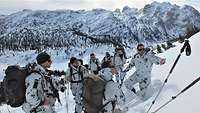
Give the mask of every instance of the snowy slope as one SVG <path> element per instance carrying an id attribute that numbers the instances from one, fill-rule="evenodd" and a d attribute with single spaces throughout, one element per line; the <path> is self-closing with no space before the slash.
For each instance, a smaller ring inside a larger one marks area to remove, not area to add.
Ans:
<path id="1" fill-rule="evenodd" d="M 166 86 L 158 99 L 158 100 L 152 110 L 153 110 L 163 103 L 165 102 L 182 89 L 190 83 L 195 79 L 200 76 L 200 72 L 199 68 L 200 64 L 199 60 L 200 56 L 199 50 L 198 50 L 200 47 L 199 42 L 200 44 L 200 31 L 199 33 L 195 35 L 190 38 L 190 43 L 192 48 L 192 52 L 191 56 L 187 57 L 183 53 L 180 59 Z M 199 85 L 200 83 L 197 83 L 197 84 L 178 98 L 160 111 L 159 113 L 199 113 L 200 111 L 199 105 L 199 101 L 198 101 L 200 97 Z M 164 57 L 168 60 L 167 61 L 165 65 L 161 66 L 154 66 L 152 74 L 152 84 L 160 83 L 160 81 L 164 81 L 164 80 L 168 73 L 179 52 L 182 45 L 177 43 L 177 46 L 165 52 L 166 53 L 159 54 L 159 56 Z M 133 106 L 130 108 L 128 113 L 145 113 L 144 111 L 147 109 L 153 98 L 153 97 L 148 100 L 136 106 Z M 62 69 L 66 70 L 67 64 L 67 63 L 66 59 L 62 58 L 59 59 L 61 60 L 55 60 L 53 56 L 53 58 L 54 62 L 52 66 L 53 69 L 58 69 L 62 70 Z M 56 108 L 58 112 L 59 113 L 66 113 L 66 109 L 65 107 L 66 103 L 65 100 L 65 95 L 61 93 L 62 106 L 58 104 L 56 104 Z M 19 55 L 9 59 L 3 58 L 7 60 L 4 62 L 2 62 L 3 60 L 1 57 L 1 61 L 0 68 L 6 68 L 7 64 L 11 64 L 12 61 L 19 60 L 20 62 L 20 55 Z M 11 112 L 12 113 L 22 113 L 21 108 L 14 109 L 6 106 L 6 105 L 0 107 L 1 112 L 4 113 L 8 113 L 8 107 Z M 73 109 L 74 103 L 72 95 L 70 94 L 68 102 L 70 111 L 69 113 L 73 113 Z M 100 56 L 102 58 L 104 50 L 97 49 L 96 51 L 94 50 L 88 50 L 91 52 L 97 52 Z M 87 61 L 87 56 L 83 56 L 84 60 Z M 3 72 L 1 69 L 1 77 L 2 79 Z M 33 58 L 35 57 L 34 55 Z"/>
<path id="2" fill-rule="evenodd" d="M 178 63 L 170 77 L 160 96 L 151 110 L 152 112 L 157 108 L 159 107 L 178 93 L 184 88 L 197 78 L 200 76 L 200 72 L 199 68 L 200 64 L 199 60 L 200 56 L 199 47 L 200 47 L 199 42 L 200 44 L 200 33 L 199 33 L 195 35 L 190 39 L 191 49 L 192 47 L 192 52 L 191 56 L 187 56 L 183 53 Z M 200 98 L 200 94 L 199 87 L 200 83 L 197 83 L 197 84 L 180 96 L 157 113 L 198 113 L 200 112 L 199 103 L 198 99 Z M 178 43 L 176 47 L 169 50 L 164 53 L 157 55 L 163 57 L 164 57 L 168 60 L 164 66 L 154 66 L 152 73 L 152 80 L 154 83 L 157 79 L 158 80 L 164 81 L 168 74 L 174 62 L 177 57 L 179 52 L 183 45 Z M 145 112 L 153 100 L 155 98 L 151 98 L 145 102 L 133 107 L 129 113 L 145 113 Z"/>
<path id="3" fill-rule="evenodd" d="M 200 33 L 198 33 L 191 38 L 190 41 L 192 49 L 192 54 L 188 58 L 184 53 L 181 57 L 180 60 L 177 65 L 172 74 L 167 85 L 164 89 L 164 91 L 159 99 L 159 102 L 155 105 L 157 106 L 169 99 L 182 89 L 188 85 L 194 80 L 200 76 L 200 68 L 199 70 L 200 64 L 199 60 L 200 56 L 199 47 L 200 47 L 199 42 L 200 44 Z M 200 98 L 200 92 L 199 87 L 200 83 L 197 83 L 197 84 L 178 98 L 177 99 L 162 110 L 161 109 L 160 113 L 199 113 L 200 111 L 199 103 L 198 99 Z M 171 49 L 165 53 L 161 55 L 159 55 L 167 58 L 167 63 L 165 66 L 161 67 L 155 67 L 153 71 L 153 78 L 159 79 L 163 81 L 164 79 L 167 75 L 173 63 L 178 55 L 178 51 L 179 52 L 182 45 L 179 45 L 175 48 Z"/>

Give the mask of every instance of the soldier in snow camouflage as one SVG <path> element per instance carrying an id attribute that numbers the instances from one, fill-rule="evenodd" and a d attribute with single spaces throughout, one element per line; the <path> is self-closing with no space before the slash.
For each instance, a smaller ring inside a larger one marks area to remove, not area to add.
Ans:
<path id="1" fill-rule="evenodd" d="M 129 77 L 125 82 L 125 86 L 129 89 L 131 90 L 138 95 L 144 99 L 147 97 L 147 90 L 151 82 L 151 73 L 153 64 L 162 65 L 165 63 L 165 59 L 155 56 L 155 54 L 151 51 L 147 49 L 145 49 L 143 44 L 138 44 L 137 48 L 137 52 L 131 60 L 130 64 L 128 66 L 124 71 L 125 72 L 129 71 L 131 68 L 135 66 L 136 70 L 134 74 Z M 136 92 L 135 87 L 134 89 L 134 84 L 137 84 L 135 83 L 139 83 L 140 92 Z"/>

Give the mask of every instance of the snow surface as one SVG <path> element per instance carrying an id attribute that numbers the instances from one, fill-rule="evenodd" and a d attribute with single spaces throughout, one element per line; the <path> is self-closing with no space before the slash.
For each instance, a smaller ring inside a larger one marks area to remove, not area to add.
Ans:
<path id="1" fill-rule="evenodd" d="M 180 91 L 198 77 L 200 76 L 200 61 L 199 63 L 200 54 L 198 49 L 200 48 L 200 32 L 190 38 L 190 43 L 192 48 L 192 52 L 191 56 L 187 56 L 183 53 L 168 82 L 164 88 L 163 91 L 156 102 L 154 108 L 153 106 L 152 111 L 157 108 L 173 96 L 180 92 Z M 180 96 L 174 101 L 158 112 L 161 113 L 200 113 L 199 100 L 200 96 L 199 83 L 197 84 Z M 160 66 L 154 66 L 152 73 L 152 82 L 153 86 L 160 85 L 162 80 L 164 81 L 169 72 L 170 68 L 172 67 L 173 63 L 178 55 L 183 44 L 176 43 L 177 46 L 169 50 L 164 53 L 157 55 L 167 59 L 166 65 Z M 16 53 L 14 57 L 12 52 L 10 52 L 6 55 L 0 57 L 0 79 L 2 79 L 4 75 L 4 70 L 8 65 L 13 64 L 17 64 L 24 65 L 28 62 L 33 61 L 36 56 L 33 51 L 29 51 L 24 53 L 20 52 Z M 53 58 L 53 62 L 52 69 L 66 70 L 68 61 L 63 55 L 57 56 L 56 55 L 55 51 L 52 51 Z M 156 93 L 152 97 L 146 101 L 135 106 L 130 107 L 128 113 L 145 113 L 145 111 L 151 103 Z M 104 56 L 105 50 L 110 50 L 106 47 L 102 49 L 98 48 L 89 49 L 86 54 L 84 54 L 82 58 L 87 61 L 90 52 L 96 52 L 100 59 Z M 56 111 L 59 113 L 66 113 L 66 98 L 64 93 L 60 93 L 61 97 L 62 105 L 56 103 Z M 24 113 L 20 108 L 10 108 L 9 106 L 3 105 L 0 109 L 2 113 L 9 113 L 8 109 L 12 113 Z M 68 101 L 69 107 L 69 113 L 73 113 L 74 105 L 73 97 L 70 92 Z M 130 75 L 134 70 L 134 69 L 127 74 Z M 129 52 L 128 55 L 134 54 Z M 113 51 L 113 47 L 112 49 L 109 51 Z"/>

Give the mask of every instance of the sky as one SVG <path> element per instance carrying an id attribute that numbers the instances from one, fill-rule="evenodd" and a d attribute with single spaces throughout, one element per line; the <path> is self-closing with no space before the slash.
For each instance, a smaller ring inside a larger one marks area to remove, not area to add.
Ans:
<path id="1" fill-rule="evenodd" d="M 5 14 L 5 15 L 9 14 L 26 9 L 38 10 L 39 9 L 41 10 L 46 9 L 50 10 L 63 9 L 67 9 L 78 10 L 82 9 L 89 10 L 96 8 L 101 8 L 109 10 L 114 10 L 117 8 L 122 9 L 124 6 L 128 6 L 132 8 L 139 8 L 139 9 L 150 3 L 154 1 L 163 2 L 169 2 L 173 4 L 176 4 L 181 6 L 185 4 L 193 6 L 195 8 L 200 11 L 200 0 L 0 0 L 0 14 Z"/>

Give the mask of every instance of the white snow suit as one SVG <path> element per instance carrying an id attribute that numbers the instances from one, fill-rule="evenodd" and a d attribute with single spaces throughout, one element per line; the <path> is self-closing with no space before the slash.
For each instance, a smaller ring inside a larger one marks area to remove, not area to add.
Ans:
<path id="1" fill-rule="evenodd" d="M 130 64 L 128 66 L 124 71 L 126 72 L 130 70 L 134 65 L 136 69 L 136 70 L 133 75 L 132 75 L 125 81 L 125 85 L 128 89 L 132 90 L 134 88 L 134 84 L 139 83 L 140 92 L 138 92 L 138 95 L 142 97 L 142 98 L 146 98 L 146 93 L 147 89 L 151 82 L 151 73 L 153 64 L 158 64 L 156 65 L 160 64 L 161 58 L 156 56 L 155 55 L 152 51 L 148 51 L 150 52 L 145 52 L 143 56 L 139 55 L 138 53 L 134 55 L 134 56 L 131 60 Z"/>
<path id="2" fill-rule="evenodd" d="M 88 70 L 83 66 L 82 65 L 76 68 L 74 66 L 70 65 L 70 67 L 67 71 L 66 76 L 66 80 L 70 82 L 71 83 L 70 85 L 72 93 L 73 94 L 76 105 L 75 106 L 75 113 L 81 113 L 83 111 L 82 98 L 83 82 L 83 78 L 87 76 L 88 76 Z"/>
<path id="3" fill-rule="evenodd" d="M 94 60 L 90 59 L 89 64 L 88 62 L 89 69 L 91 72 L 98 72 L 100 69 L 100 64 L 101 66 L 99 59 L 97 58 Z M 97 73 L 95 73 L 95 74 L 96 74 Z"/>
<path id="4" fill-rule="evenodd" d="M 25 80 L 26 92 L 25 91 L 26 100 L 24 104 L 23 103 L 22 108 L 25 112 L 26 113 L 55 113 L 55 112 L 50 104 L 50 100 L 48 100 L 46 91 L 49 90 L 48 87 L 47 82 L 44 77 L 45 75 L 46 77 L 47 73 L 44 68 L 39 65 L 38 64 L 35 68 L 35 69 L 37 72 L 37 73 L 35 72 L 29 75 Z M 48 105 L 44 105 L 44 100 L 46 100 L 48 101 Z"/>
<path id="5" fill-rule="evenodd" d="M 66 89 L 64 83 L 61 82 L 61 77 L 56 76 L 52 75 L 48 77 L 46 77 L 46 79 L 48 82 L 47 81 L 48 90 L 46 90 L 47 98 L 48 99 L 50 104 L 54 111 L 55 111 L 55 105 L 56 99 L 58 99 L 56 96 L 56 93 L 58 93 L 58 91 L 65 89 Z M 57 95 L 58 97 L 59 95 L 59 94 Z M 57 100 L 59 101 L 61 100 Z"/>
<path id="6" fill-rule="evenodd" d="M 118 83 L 122 82 L 124 82 L 119 80 L 122 80 L 124 77 L 124 73 L 123 75 L 122 71 L 124 67 L 125 62 L 126 64 L 126 59 L 124 55 L 122 55 L 124 54 L 120 55 L 116 53 L 113 58 L 113 63 L 116 68 L 118 72 L 118 76 L 117 74 L 116 79 Z"/>
<path id="7" fill-rule="evenodd" d="M 120 88 L 118 83 L 116 83 L 112 80 L 112 76 L 111 69 L 109 68 L 105 68 L 101 70 L 101 72 L 100 76 L 106 81 L 107 81 L 105 88 L 105 90 L 104 94 L 105 98 L 103 100 L 103 104 L 107 105 L 104 108 L 103 113 L 115 113 L 116 107 L 117 106 L 122 106 L 125 102 L 125 97 L 121 89 Z M 123 113 L 125 113 L 124 111 Z"/>

